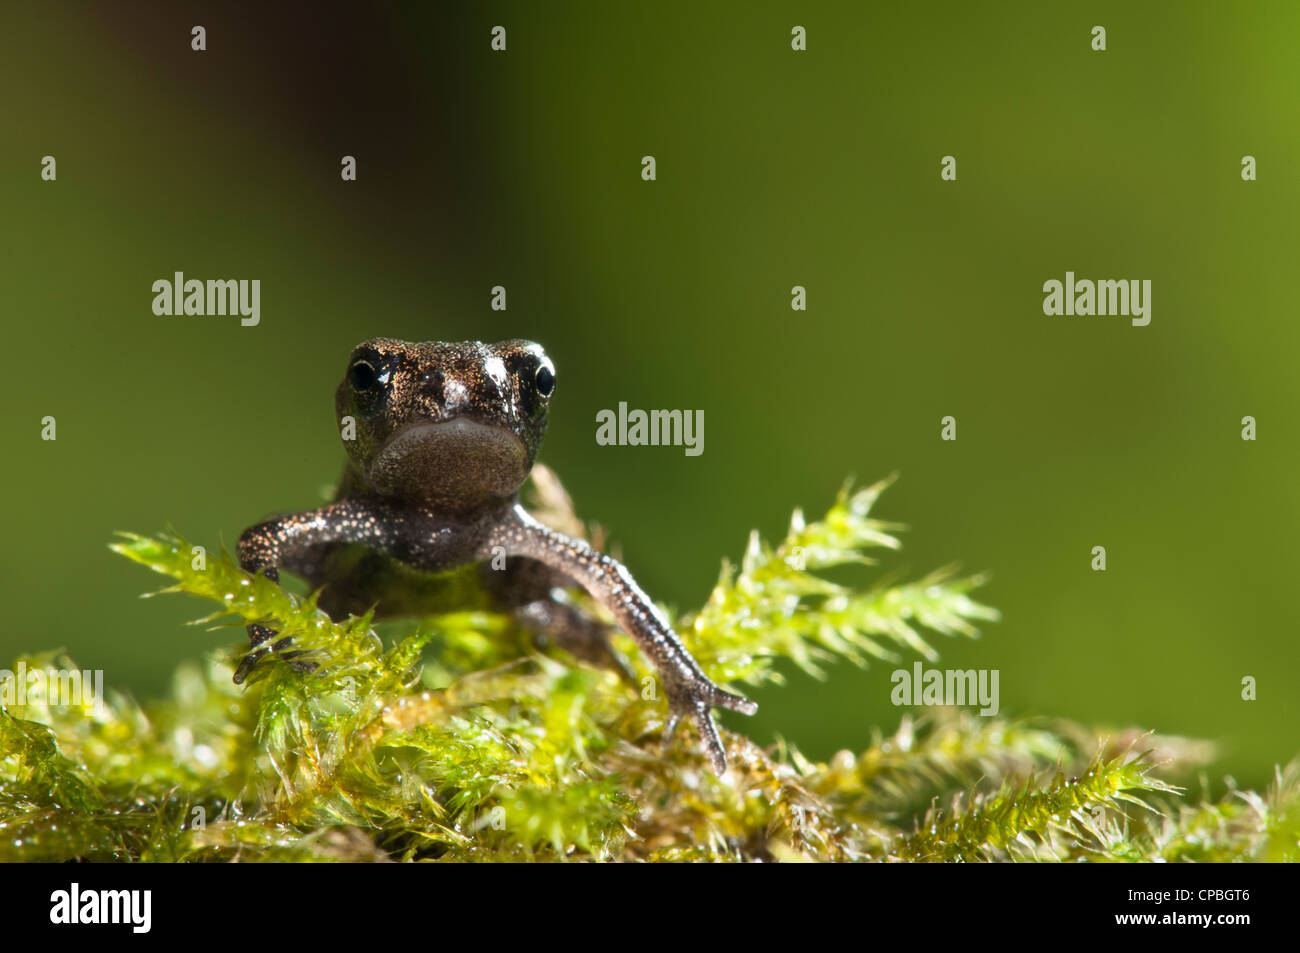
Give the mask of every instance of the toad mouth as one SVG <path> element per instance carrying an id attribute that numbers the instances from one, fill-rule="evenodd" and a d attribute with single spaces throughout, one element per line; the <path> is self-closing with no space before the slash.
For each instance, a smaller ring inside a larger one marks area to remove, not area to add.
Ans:
<path id="1" fill-rule="evenodd" d="M 483 496 L 506 496 L 514 492 L 526 476 L 527 451 L 520 437 L 505 427 L 486 424 L 464 417 L 439 420 L 420 420 L 403 426 L 384 443 L 371 468 L 370 479 L 381 492 L 418 492 L 422 495 L 449 500 L 466 500 Z"/>

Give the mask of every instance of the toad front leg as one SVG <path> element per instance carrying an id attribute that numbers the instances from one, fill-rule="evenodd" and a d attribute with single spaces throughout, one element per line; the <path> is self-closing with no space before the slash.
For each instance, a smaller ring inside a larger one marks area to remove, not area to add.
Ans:
<path id="1" fill-rule="evenodd" d="M 310 580 L 316 580 L 315 560 L 326 544 L 346 542 L 385 547 L 389 541 L 384 514 L 359 501 L 342 501 L 315 510 L 268 521 L 248 529 L 241 535 L 237 550 L 241 567 L 247 572 L 260 573 L 273 581 L 279 582 L 279 568 L 283 566 Z M 273 641 L 275 632 L 263 625 L 249 624 L 247 628 L 252 648 L 237 667 L 234 677 L 235 683 L 242 683 L 259 659 L 271 651 L 279 651 L 287 647 L 290 638 Z M 310 663 L 296 662 L 297 667 L 307 670 L 316 667 Z M 286 652 L 284 657 L 291 661 L 295 655 Z"/>
<path id="2" fill-rule="evenodd" d="M 668 737 L 672 734 L 681 717 L 688 716 L 695 722 L 715 772 L 720 775 L 726 770 L 725 752 L 710 712 L 716 706 L 752 715 L 758 710 L 755 702 L 722 690 L 708 679 L 655 605 L 619 562 L 594 550 L 585 543 L 548 529 L 516 504 L 489 535 L 488 547 L 502 547 L 508 555 L 528 557 L 543 563 L 573 579 L 610 610 L 618 622 L 648 656 L 663 681 L 669 705 Z"/>

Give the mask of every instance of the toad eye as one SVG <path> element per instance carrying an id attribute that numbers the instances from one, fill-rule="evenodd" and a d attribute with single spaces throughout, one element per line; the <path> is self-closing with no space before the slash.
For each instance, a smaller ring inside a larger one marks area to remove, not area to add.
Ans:
<path id="1" fill-rule="evenodd" d="M 552 394 L 555 384 L 555 377 L 553 369 L 548 361 L 539 365 L 535 373 L 535 384 L 537 391 L 543 398 L 547 398 Z"/>
<path id="2" fill-rule="evenodd" d="M 359 391 L 368 391 L 377 384 L 387 379 L 387 373 L 381 377 L 372 364 L 364 360 L 359 360 L 351 366 L 349 373 L 352 386 Z"/>

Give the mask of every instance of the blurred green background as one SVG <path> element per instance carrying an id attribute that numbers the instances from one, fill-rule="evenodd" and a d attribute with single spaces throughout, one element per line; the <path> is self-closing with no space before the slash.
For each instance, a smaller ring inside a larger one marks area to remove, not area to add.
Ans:
<path id="1" fill-rule="evenodd" d="M 370 335 L 436 339 L 535 337 L 554 358 L 560 382 L 542 458 L 561 474 L 583 515 L 610 526 L 629 566 L 654 597 L 685 611 L 707 597 L 722 557 L 738 558 L 751 527 L 777 538 L 795 505 L 819 514 L 849 473 L 864 481 L 900 471 L 878 512 L 911 525 L 895 567 L 917 574 L 952 561 L 995 574 L 982 596 L 1005 614 L 978 642 L 941 641 L 942 666 L 1000 669 L 1003 714 L 1045 713 L 1219 740 L 1220 768 L 1255 786 L 1298 750 L 1296 600 L 1298 325 L 1296 312 L 1300 5 L 1284 3 L 757 4 L 458 3 L 376 11 L 308 5 L 6 3 L 0 21 L 4 116 L 0 168 L 6 345 L 2 657 L 57 646 L 141 697 L 162 691 L 177 662 L 242 638 L 181 625 L 207 607 L 187 598 L 137 599 L 162 581 L 108 552 L 112 531 L 174 529 L 214 547 L 270 513 L 314 506 L 342 467 L 331 397 L 351 346 Z M 861 671 L 844 664 L 824 686 L 804 676 L 759 694 L 759 717 L 727 720 L 763 741 L 782 735 L 819 759 L 898 724 L 885 665 Z M 1152 279 L 1153 322 L 1043 316 L 1041 284 L 1070 270 L 1082 277 Z M 178 270 L 197 278 L 260 278 L 262 321 L 153 315 L 151 283 Z M 705 410 L 705 451 L 595 445 L 595 412 L 616 405 Z M 359 181 L 340 182 L 339 159 L 357 156 Z M 507 286 L 509 311 L 489 310 L 489 289 Z M 1092 546 L 1107 546 L 1109 571 L 1089 571 Z M 808 287 L 808 312 L 790 311 L 792 285 Z M 1259 182 L 1240 180 L 1244 154 L 1258 157 Z M 940 157 L 957 157 L 958 181 L 940 181 Z M 941 442 L 939 419 L 957 417 L 959 440 Z M 488 49 L 495 24 L 507 26 L 508 52 Z M 790 51 L 793 25 L 808 28 L 808 52 Z M 1244 414 L 1258 418 L 1258 442 L 1239 439 Z M 1242 676 L 1258 678 L 1259 700 L 1240 701 Z M 207 52 L 190 51 L 192 25 L 207 27 Z M 44 415 L 58 418 L 57 442 L 39 440 Z M 1109 50 L 1090 50 L 1093 25 L 1106 26 Z M 658 181 L 641 181 L 644 154 L 657 157 Z M 57 183 L 39 178 L 45 154 L 57 158 Z"/>

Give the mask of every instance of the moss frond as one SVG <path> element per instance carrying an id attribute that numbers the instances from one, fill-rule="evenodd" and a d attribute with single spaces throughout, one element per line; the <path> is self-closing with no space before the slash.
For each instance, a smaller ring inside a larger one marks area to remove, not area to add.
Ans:
<path id="1" fill-rule="evenodd" d="M 1144 792 L 1178 793 L 1179 789 L 1153 776 L 1151 763 L 1141 754 L 1126 753 L 1109 760 L 1095 758 L 1081 775 L 1069 777 L 1059 770 L 1044 778 L 1005 783 L 997 795 L 956 796 L 950 809 L 932 808 L 923 818 L 916 833 L 902 841 L 892 852 L 897 859 L 908 861 L 981 861 L 1014 859 L 1061 860 L 1106 851 L 1115 839 L 1106 825 L 1117 817 L 1127 820 L 1126 804 L 1153 810 L 1139 795 Z"/>
<path id="2" fill-rule="evenodd" d="M 691 647 L 702 665 L 716 680 L 757 683 L 782 681 L 772 662 L 784 657 L 815 677 L 825 678 L 824 665 L 840 656 L 862 666 L 871 658 L 899 661 L 898 648 L 905 648 L 935 660 L 937 653 L 919 630 L 924 628 L 943 635 L 976 636 L 975 620 L 996 621 L 998 612 L 971 599 L 970 592 L 987 581 L 982 576 L 956 577 L 952 569 L 939 570 L 916 582 L 904 584 L 881 583 L 858 590 L 826 580 L 818 571 L 853 565 L 872 565 L 871 549 L 899 549 L 901 544 L 892 533 L 902 527 L 872 518 L 870 512 L 889 480 L 854 492 L 846 485 L 824 518 L 808 524 L 797 510 L 785 538 L 773 548 L 752 533 L 739 569 L 725 563 L 720 578 L 702 611 L 687 621 L 693 636 Z"/>

